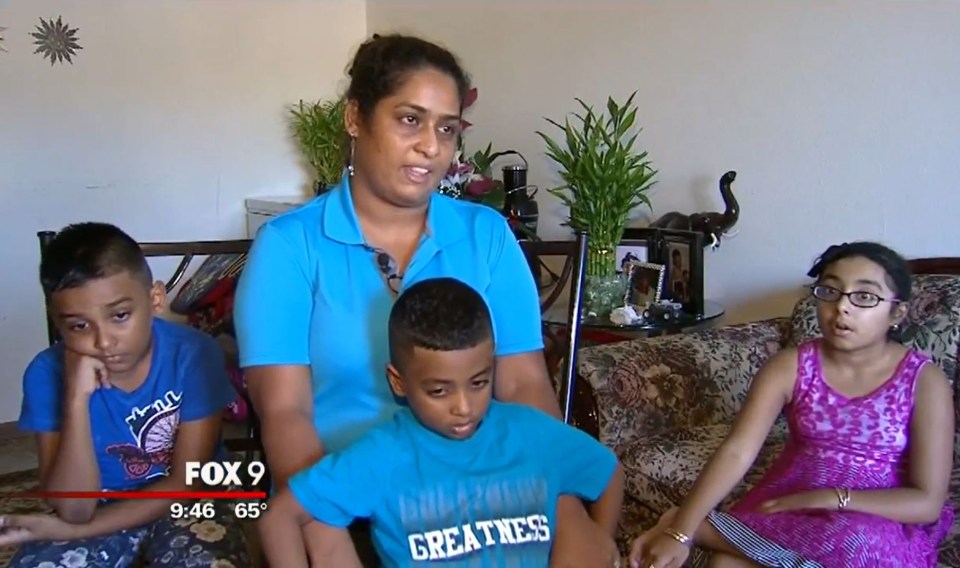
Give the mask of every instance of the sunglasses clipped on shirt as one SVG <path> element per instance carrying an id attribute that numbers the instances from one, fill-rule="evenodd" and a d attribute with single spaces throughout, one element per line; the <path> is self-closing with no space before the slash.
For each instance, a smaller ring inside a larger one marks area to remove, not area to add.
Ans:
<path id="1" fill-rule="evenodd" d="M 403 276 L 399 274 L 397 264 L 393 257 L 384 251 L 379 249 L 374 249 L 376 256 L 376 261 L 381 274 L 385 277 L 388 288 L 394 293 L 398 293 Z"/>
<path id="2" fill-rule="evenodd" d="M 862 291 L 844 292 L 831 286 L 821 285 L 815 285 L 811 287 L 812 294 L 817 300 L 834 303 L 840 301 L 842 297 L 847 297 L 852 305 L 862 308 L 873 308 L 883 302 L 896 303 L 900 303 L 900 299 L 890 298 L 885 298 L 871 292 Z"/>

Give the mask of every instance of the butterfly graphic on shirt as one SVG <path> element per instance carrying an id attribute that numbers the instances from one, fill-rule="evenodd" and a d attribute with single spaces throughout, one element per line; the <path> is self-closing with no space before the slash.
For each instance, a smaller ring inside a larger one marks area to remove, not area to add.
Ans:
<path id="1" fill-rule="evenodd" d="M 162 410 L 151 416 L 144 424 L 137 436 L 137 444 L 124 443 L 111 445 L 106 448 L 106 453 L 119 459 L 128 479 L 142 479 L 159 475 L 166 475 L 172 455 L 174 442 L 179 421 L 179 406 Z M 151 474 L 156 466 L 164 466 L 162 471 Z"/>
<path id="2" fill-rule="evenodd" d="M 168 465 L 173 451 L 163 450 L 149 453 L 132 444 L 119 444 L 110 446 L 106 450 L 108 454 L 118 458 L 123 466 L 128 479 L 139 479 L 145 477 L 156 466 Z"/>

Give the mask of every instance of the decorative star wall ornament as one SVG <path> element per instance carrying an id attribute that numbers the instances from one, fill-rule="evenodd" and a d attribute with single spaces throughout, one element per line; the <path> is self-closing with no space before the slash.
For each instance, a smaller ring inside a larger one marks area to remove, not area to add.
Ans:
<path id="1" fill-rule="evenodd" d="M 45 58 L 49 58 L 51 66 L 55 63 L 62 63 L 64 60 L 72 64 L 72 57 L 76 55 L 76 51 L 83 49 L 77 42 L 76 33 L 79 28 L 71 28 L 67 25 L 62 23 L 62 19 L 59 15 L 57 21 L 40 19 L 41 24 L 36 27 L 37 31 L 30 34 L 35 39 L 34 44 L 38 46 L 34 52 L 39 53 Z"/>
<path id="2" fill-rule="evenodd" d="M 2 34 L 2 32 L 6 30 L 8 28 L 4 27 L 0 27 L 0 52 L 5 52 L 7 51 L 3 45 L 4 38 Z"/>

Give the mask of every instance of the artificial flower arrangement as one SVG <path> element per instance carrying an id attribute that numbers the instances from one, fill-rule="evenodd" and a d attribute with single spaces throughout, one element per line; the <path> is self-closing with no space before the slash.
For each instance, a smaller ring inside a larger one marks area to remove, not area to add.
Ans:
<path id="1" fill-rule="evenodd" d="M 441 180 L 438 192 L 456 199 L 462 199 L 487 205 L 499 211 L 503 210 L 505 202 L 505 195 L 502 181 L 493 179 L 491 169 L 493 161 L 502 154 L 492 152 L 492 144 L 470 156 L 465 153 L 462 133 L 473 125 L 468 121 L 461 118 L 461 136 L 458 149 L 445 177 Z M 464 102 L 464 111 L 476 102 L 478 93 L 476 88 L 471 88 Z"/>
<path id="2" fill-rule="evenodd" d="M 458 150 L 446 175 L 441 181 L 439 189 L 440 193 L 454 198 L 467 200 L 487 205 L 500 211 L 504 208 L 505 200 L 505 194 L 502 181 L 491 177 L 491 163 L 496 157 L 492 151 L 492 145 L 488 144 L 487 148 L 476 152 L 464 161 L 462 150 Z"/>
<path id="3" fill-rule="evenodd" d="M 492 177 L 492 165 L 495 160 L 504 155 L 515 154 L 523 158 L 519 153 L 513 150 L 494 152 L 491 144 L 469 156 L 465 153 L 462 134 L 473 124 L 461 118 L 461 136 L 458 149 L 445 177 L 440 182 L 438 192 L 456 199 L 461 199 L 489 206 L 504 215 L 514 233 L 531 240 L 539 240 L 538 236 L 512 213 L 505 211 L 506 197 L 503 181 Z M 471 88 L 464 103 L 464 110 L 473 105 L 477 98 L 477 88 Z"/>

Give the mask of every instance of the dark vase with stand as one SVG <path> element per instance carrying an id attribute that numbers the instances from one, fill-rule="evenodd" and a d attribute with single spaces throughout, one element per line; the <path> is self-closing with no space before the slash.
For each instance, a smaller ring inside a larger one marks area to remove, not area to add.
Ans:
<path id="1" fill-rule="evenodd" d="M 518 151 L 506 151 L 499 155 L 516 154 L 524 163 L 503 166 L 504 207 L 502 212 L 507 218 L 511 224 L 514 235 L 518 240 L 536 238 L 537 233 L 539 212 L 538 204 L 534 198 L 537 188 L 527 184 L 528 165 L 525 159 Z M 541 263 L 538 257 L 525 253 L 527 261 L 538 287 L 542 284 L 542 276 Z M 533 189 L 532 193 L 527 191 Z"/>

